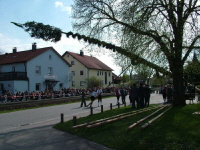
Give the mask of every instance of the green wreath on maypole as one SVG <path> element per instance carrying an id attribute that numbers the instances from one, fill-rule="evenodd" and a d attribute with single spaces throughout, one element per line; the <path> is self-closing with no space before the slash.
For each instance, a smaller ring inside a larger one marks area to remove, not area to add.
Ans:
<path id="1" fill-rule="evenodd" d="M 113 52 L 117 52 L 121 54 L 126 56 L 131 59 L 131 62 L 133 65 L 137 63 L 143 64 L 150 67 L 151 68 L 155 69 L 155 70 L 158 75 L 158 72 L 162 73 L 164 75 L 171 76 L 171 72 L 170 72 L 159 66 L 148 61 L 143 58 L 129 52 L 127 50 L 120 47 L 104 41 L 101 41 L 97 39 L 88 37 L 84 35 L 80 35 L 79 33 L 68 32 L 64 32 L 60 29 L 59 28 L 48 25 L 46 25 L 32 21 L 33 22 L 27 22 L 23 24 L 16 23 L 14 22 L 10 22 L 17 26 L 23 29 L 24 29 L 24 31 L 29 33 L 31 37 L 34 37 L 38 39 L 42 39 L 46 41 L 57 42 L 61 40 L 62 33 L 63 34 L 65 34 L 67 38 L 73 37 L 71 38 L 81 40 L 90 44 L 94 44 L 104 48 L 112 50 Z"/>

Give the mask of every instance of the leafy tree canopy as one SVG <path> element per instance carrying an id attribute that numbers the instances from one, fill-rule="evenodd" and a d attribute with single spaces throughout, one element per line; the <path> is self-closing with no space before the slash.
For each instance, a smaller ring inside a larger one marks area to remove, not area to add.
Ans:
<path id="1" fill-rule="evenodd" d="M 92 88 L 91 89 L 95 87 L 100 87 L 101 85 L 101 81 L 94 76 L 92 77 L 91 77 L 87 79 L 85 79 L 86 82 L 88 86 L 88 88 Z"/>

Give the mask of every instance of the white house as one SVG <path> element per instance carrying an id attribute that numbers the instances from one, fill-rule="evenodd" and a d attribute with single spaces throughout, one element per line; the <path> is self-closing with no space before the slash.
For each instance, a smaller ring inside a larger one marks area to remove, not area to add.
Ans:
<path id="1" fill-rule="evenodd" d="M 86 81 L 85 83 L 86 79 L 87 79 L 91 77 L 97 77 L 101 82 L 103 88 L 104 86 L 104 88 L 108 86 L 112 83 L 113 79 L 112 78 L 112 73 L 113 69 L 112 69 L 104 63 L 102 62 L 98 59 L 96 57 L 84 55 L 83 51 L 80 51 L 80 54 L 67 51 L 61 56 L 71 64 L 70 70 L 72 74 L 72 78 L 71 87 L 80 88 L 86 88 L 88 87 Z"/>
<path id="2" fill-rule="evenodd" d="M 59 90 L 62 88 L 69 88 L 70 84 L 69 78 L 69 74 L 71 65 L 52 47 L 48 47 L 42 48 L 37 49 L 36 43 L 34 43 L 31 50 L 17 52 L 17 48 L 14 48 L 12 53 L 7 53 L 0 56 L 0 84 L 1 89 L 6 88 L 4 89 L 9 90 L 13 93 L 15 93 L 18 91 L 43 91 L 48 88 L 48 89 Z"/>

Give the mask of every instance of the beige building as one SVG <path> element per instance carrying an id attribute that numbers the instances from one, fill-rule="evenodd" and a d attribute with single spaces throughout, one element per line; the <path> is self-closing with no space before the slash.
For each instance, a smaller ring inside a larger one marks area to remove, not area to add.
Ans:
<path id="1" fill-rule="evenodd" d="M 101 80 L 102 86 L 102 87 L 106 87 L 110 84 L 112 83 L 112 73 L 113 69 L 112 69 L 102 62 L 95 57 L 91 56 L 84 55 L 83 51 L 80 51 L 80 54 L 67 51 L 61 56 L 68 62 L 71 64 L 70 70 L 71 74 L 69 77 L 69 78 L 71 81 L 71 86 L 69 87 L 76 88 L 88 88 L 86 80 L 87 79 L 91 77 L 96 77 Z"/>

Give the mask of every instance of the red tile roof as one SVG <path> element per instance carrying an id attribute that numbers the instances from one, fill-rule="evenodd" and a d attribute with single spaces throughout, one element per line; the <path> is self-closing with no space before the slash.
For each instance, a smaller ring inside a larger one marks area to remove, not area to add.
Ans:
<path id="1" fill-rule="evenodd" d="M 113 79 L 116 80 L 121 80 L 121 77 L 118 76 L 114 73 L 112 73 Z"/>
<path id="2" fill-rule="evenodd" d="M 105 64 L 95 57 L 84 55 L 82 56 L 79 54 L 67 51 L 62 55 L 64 56 L 68 54 L 75 58 L 77 60 L 85 66 L 90 69 L 104 70 L 113 71 L 113 69 L 112 69 Z"/>
<path id="3" fill-rule="evenodd" d="M 44 48 L 40 48 L 33 51 L 34 50 L 21 51 L 13 53 L 8 53 L 1 55 L 0 56 L 0 63 L 1 65 L 5 64 L 9 64 L 16 63 L 26 62 L 32 59 L 49 50 L 50 49 L 51 49 L 66 63 L 70 66 L 72 66 L 64 59 L 63 58 L 53 47 L 46 47 Z"/>

